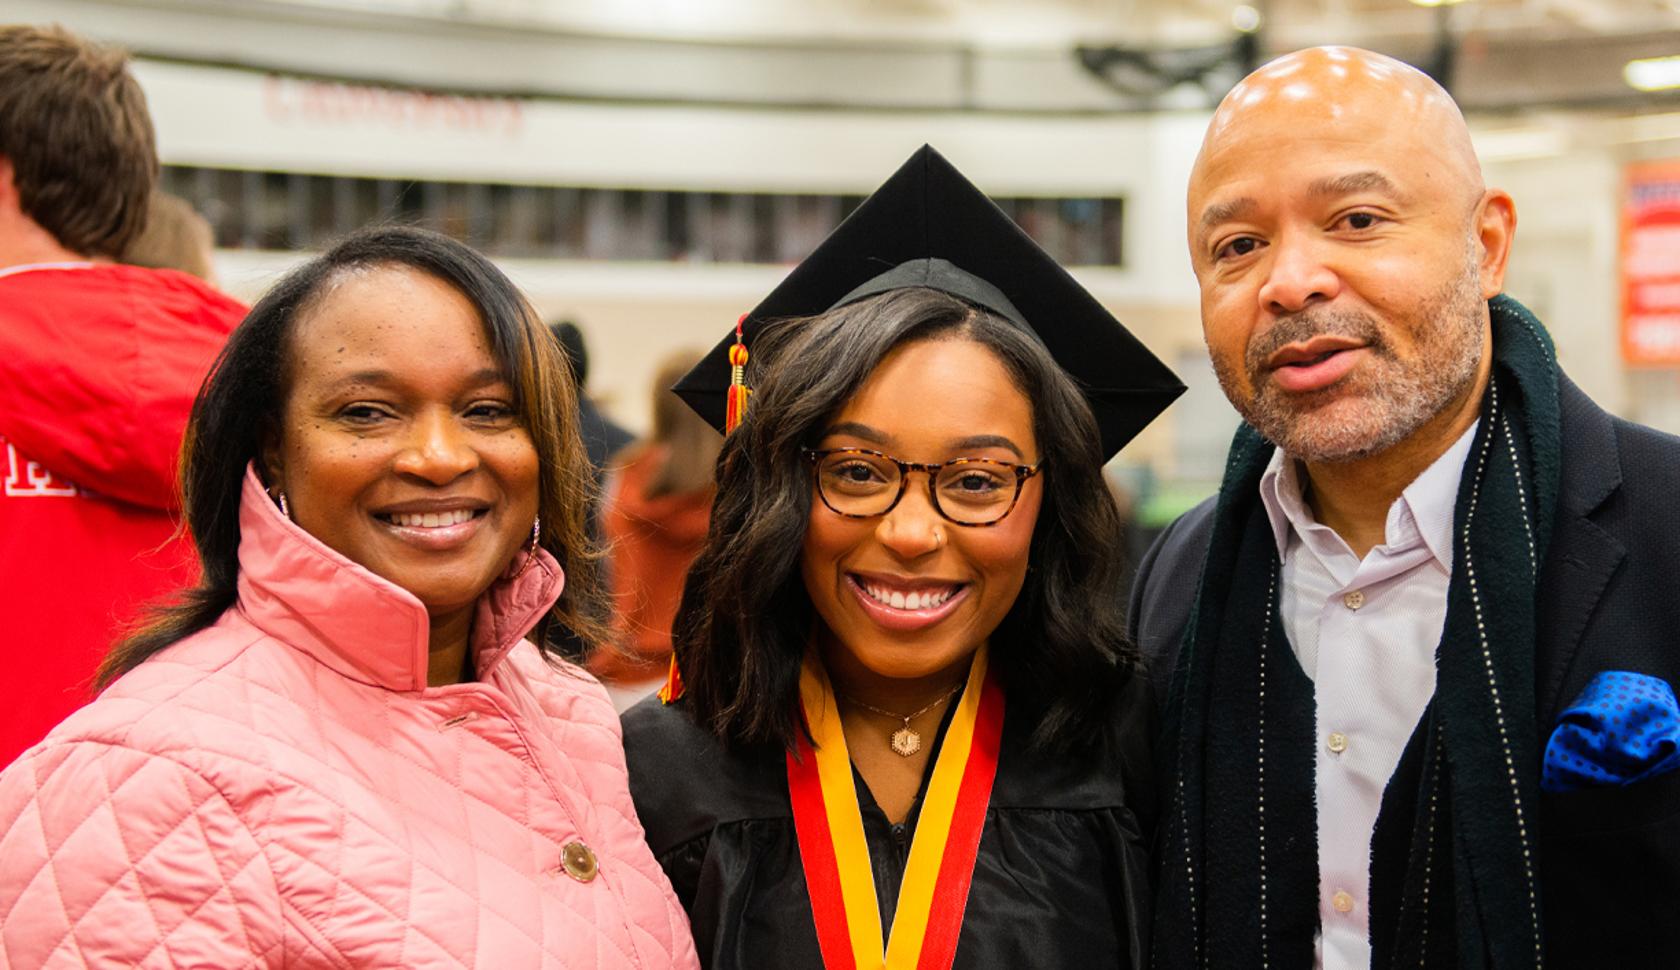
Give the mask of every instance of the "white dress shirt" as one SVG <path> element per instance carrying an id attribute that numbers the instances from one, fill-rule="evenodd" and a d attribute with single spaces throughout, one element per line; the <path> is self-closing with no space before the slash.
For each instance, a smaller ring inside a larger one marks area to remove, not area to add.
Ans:
<path id="1" fill-rule="evenodd" d="M 1453 554 L 1453 514 L 1462 470 L 1477 428 L 1474 424 L 1440 458 L 1413 481 L 1387 511 L 1384 540 L 1361 560 L 1337 533 L 1315 521 L 1303 498 L 1298 464 L 1276 451 L 1259 485 L 1281 560 L 1280 619 L 1299 663 L 1315 687 L 1317 737 L 1315 783 L 1318 838 L 1320 935 L 1315 945 L 1315 966 L 1329 970 L 1364 970 L 1370 966 L 1369 923 L 1370 843 L 1384 788 L 1435 690 L 1435 654 L 1444 626 Z"/>

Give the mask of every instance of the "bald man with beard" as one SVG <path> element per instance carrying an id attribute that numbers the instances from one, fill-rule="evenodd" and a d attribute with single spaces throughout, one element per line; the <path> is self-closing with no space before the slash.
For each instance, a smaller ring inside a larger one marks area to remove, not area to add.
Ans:
<path id="1" fill-rule="evenodd" d="M 1140 567 L 1131 613 L 1166 709 L 1155 958 L 1161 968 L 1628 968 L 1680 966 L 1680 716 L 1672 688 L 1680 679 L 1680 440 L 1607 415 L 1561 372 L 1546 328 L 1501 288 L 1517 220 L 1511 196 L 1485 186 L 1464 120 L 1449 95 L 1425 75 L 1388 57 L 1345 47 L 1286 55 L 1245 78 L 1219 105 L 1189 179 L 1188 239 L 1208 346 L 1222 388 L 1243 417 L 1219 494 L 1169 527 Z"/>

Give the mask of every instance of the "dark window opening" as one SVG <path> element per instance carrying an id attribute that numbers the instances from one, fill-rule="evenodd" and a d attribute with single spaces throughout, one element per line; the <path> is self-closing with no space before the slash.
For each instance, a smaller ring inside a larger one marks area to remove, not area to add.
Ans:
<path id="1" fill-rule="evenodd" d="M 623 189 L 423 181 L 165 166 L 161 177 L 164 189 L 188 200 L 210 222 L 218 247 L 236 249 L 320 249 L 359 227 L 386 222 L 421 225 L 449 234 L 496 256 L 524 258 L 782 264 L 798 262 L 863 201 L 863 196 Z M 1123 266 L 1124 199 L 1118 198 L 1013 198 L 996 199 L 1007 215 L 1063 265 Z"/>

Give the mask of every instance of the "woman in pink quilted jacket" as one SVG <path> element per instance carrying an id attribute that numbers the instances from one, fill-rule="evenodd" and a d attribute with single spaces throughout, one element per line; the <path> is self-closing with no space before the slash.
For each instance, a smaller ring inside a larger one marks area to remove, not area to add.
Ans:
<path id="1" fill-rule="evenodd" d="M 106 690 L 0 775 L 0 966 L 644 968 L 695 967 L 687 920 L 645 843 L 629 799 L 617 719 L 604 691 L 576 667 L 538 647 L 549 624 L 564 624 L 585 641 L 596 635 L 583 516 L 587 467 L 572 415 L 573 390 L 550 337 L 510 282 L 482 256 L 437 234 L 392 227 L 357 234 L 279 282 L 235 333 L 197 400 L 183 453 L 183 503 L 204 571 L 199 585 L 112 651 L 101 674 Z"/>

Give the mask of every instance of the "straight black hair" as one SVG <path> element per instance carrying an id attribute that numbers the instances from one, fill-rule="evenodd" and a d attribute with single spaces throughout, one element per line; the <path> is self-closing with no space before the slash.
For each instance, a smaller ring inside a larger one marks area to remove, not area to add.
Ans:
<path id="1" fill-rule="evenodd" d="M 813 499 L 812 471 L 801 454 L 893 348 L 922 339 L 970 339 L 994 352 L 1033 407 L 1034 429 L 1044 463 L 1045 490 L 1029 551 L 1029 567 L 1022 591 L 990 640 L 990 656 L 1012 706 L 1034 722 L 1033 742 L 1044 749 L 1067 749 L 1095 739 L 1122 685 L 1140 669 L 1139 656 L 1126 634 L 1122 519 L 1101 474 L 1100 439 L 1094 418 L 1078 387 L 1036 338 L 1009 321 L 939 290 L 897 289 L 813 317 L 775 322 L 761 331 L 752 350 L 754 394 L 744 422 L 725 440 L 718 464 L 718 490 L 705 547 L 691 569 L 674 627 L 674 644 L 691 716 L 727 743 L 793 745 L 801 728 L 798 710 L 799 670 L 817 619 L 798 566 Z"/>

